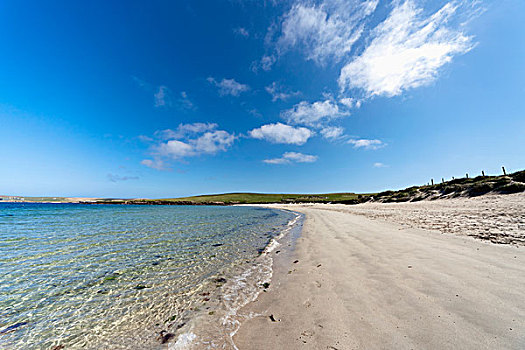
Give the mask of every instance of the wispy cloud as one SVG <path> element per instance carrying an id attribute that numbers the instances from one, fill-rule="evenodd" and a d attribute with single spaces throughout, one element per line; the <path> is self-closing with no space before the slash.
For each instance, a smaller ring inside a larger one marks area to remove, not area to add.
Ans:
<path id="1" fill-rule="evenodd" d="M 373 164 L 373 167 L 376 168 L 385 168 L 389 166 L 385 164 L 380 162 L 377 162 Z"/>
<path id="2" fill-rule="evenodd" d="M 250 90 L 249 86 L 238 82 L 233 79 L 222 79 L 219 83 L 214 77 L 208 77 L 207 80 L 210 83 L 218 87 L 219 94 L 222 96 L 229 95 L 237 97 L 242 93 Z"/>
<path id="3" fill-rule="evenodd" d="M 400 0 L 392 1 L 391 9 L 386 18 L 370 29 L 370 24 L 375 22 L 377 16 L 373 17 L 379 4 L 379 0 L 321 0 L 317 1 L 296 1 L 280 20 L 269 27 L 266 39 L 267 47 L 273 50 L 263 56 L 257 67 L 261 67 L 263 59 L 268 60 L 267 70 L 287 52 L 293 49 L 302 54 L 306 60 L 311 60 L 322 66 L 344 62 L 337 79 L 341 97 L 339 103 L 347 108 L 359 108 L 362 102 L 374 96 L 397 96 L 410 89 L 430 84 L 435 81 L 443 67 L 457 56 L 469 52 L 475 45 L 473 38 L 465 32 L 467 28 L 464 24 L 483 13 L 482 2 L 477 0 L 454 0 L 447 2 L 437 11 L 430 13 L 422 8 L 423 1 L 411 0 Z M 380 9 L 388 9 L 388 5 Z"/>
<path id="4" fill-rule="evenodd" d="M 376 150 L 380 148 L 385 147 L 386 145 L 383 141 L 376 139 L 352 139 L 347 141 L 347 143 L 352 144 L 354 148 L 362 148 L 368 150 Z"/>
<path id="5" fill-rule="evenodd" d="M 175 130 L 171 129 L 167 129 L 159 130 L 155 131 L 154 136 L 159 139 L 163 140 L 176 139 L 183 138 L 189 135 L 194 134 L 202 133 L 214 130 L 219 126 L 215 123 L 191 123 L 189 124 L 180 124 Z"/>
<path id="6" fill-rule="evenodd" d="M 274 102 L 278 100 L 285 101 L 289 99 L 291 97 L 300 95 L 300 92 L 296 91 L 289 91 L 276 82 L 274 82 L 268 86 L 265 87 L 266 92 L 272 96 L 272 101 Z"/>
<path id="7" fill-rule="evenodd" d="M 276 158 L 263 160 L 263 162 L 270 164 L 280 164 L 301 163 L 311 163 L 317 161 L 318 157 L 313 155 L 311 155 L 295 152 L 285 152 L 280 158 Z"/>
<path id="8" fill-rule="evenodd" d="M 176 130 L 168 129 L 158 131 L 154 134 L 158 141 L 151 147 L 150 152 L 153 159 L 145 159 L 140 163 L 154 169 L 163 170 L 167 169 L 166 161 L 171 160 L 175 160 L 207 154 L 211 155 L 220 152 L 225 151 L 232 145 L 236 138 L 236 136 L 223 130 L 216 130 L 218 124 L 208 123 L 195 123 L 191 124 L 180 124 Z"/>
<path id="9" fill-rule="evenodd" d="M 159 170 L 166 170 L 168 169 L 164 161 L 158 157 L 157 157 L 152 160 L 153 159 L 145 159 L 140 162 L 141 164 L 154 169 Z"/>
<path id="10" fill-rule="evenodd" d="M 260 60 L 252 62 L 251 66 L 251 70 L 255 73 L 257 73 L 260 68 L 264 71 L 270 71 L 272 67 L 275 63 L 277 60 L 276 56 L 273 54 L 269 55 L 264 55 Z"/>
<path id="11" fill-rule="evenodd" d="M 297 2 L 283 17 L 275 44 L 277 52 L 281 54 L 292 47 L 296 47 L 303 51 L 307 59 L 323 64 L 329 59 L 339 60 L 349 53 L 357 40 L 361 37 L 363 30 L 363 19 L 373 13 L 379 1 L 375 0 L 362 1 L 324 0 L 319 3 L 309 2 Z"/>
<path id="12" fill-rule="evenodd" d="M 116 182 L 132 180 L 137 180 L 140 178 L 137 176 L 122 176 L 114 174 L 108 173 L 107 176 L 108 180 L 112 182 Z"/>
<path id="13" fill-rule="evenodd" d="M 303 145 L 313 134 L 312 130 L 302 127 L 295 127 L 280 123 L 273 124 L 268 124 L 252 130 L 248 133 L 252 138 L 263 139 L 272 143 L 289 144 Z"/>
<path id="14" fill-rule="evenodd" d="M 429 84 L 435 80 L 441 67 L 450 62 L 454 56 L 466 53 L 474 47 L 471 37 L 465 34 L 462 30 L 449 25 L 459 6 L 456 2 L 449 2 L 438 11 L 426 18 L 413 0 L 407 0 L 396 5 L 385 21 L 381 23 L 372 31 L 370 43 L 361 54 L 356 57 L 342 68 L 339 78 L 339 85 L 342 91 L 354 88 L 364 90 L 367 96 L 383 95 L 390 97 L 398 95 L 407 90 Z"/>
<path id="15" fill-rule="evenodd" d="M 140 87 L 147 90 L 151 89 L 151 84 L 150 84 L 143 80 L 133 75 L 131 77 L 134 82 Z"/>
<path id="16" fill-rule="evenodd" d="M 306 125 L 311 126 L 320 126 L 321 123 L 340 117 L 349 115 L 348 111 L 344 111 L 340 109 L 339 105 L 332 100 L 328 99 L 327 100 L 311 103 L 303 101 L 295 105 L 290 109 L 281 112 L 281 117 L 289 123 Z"/>
<path id="17" fill-rule="evenodd" d="M 172 106 L 172 93 L 170 89 L 165 85 L 155 86 L 135 76 L 132 76 L 133 81 L 142 89 L 147 92 L 153 95 L 153 103 L 154 107 L 159 108 L 164 108 Z"/>
<path id="18" fill-rule="evenodd" d="M 257 118 L 261 118 L 262 116 L 262 114 L 255 108 L 251 108 L 253 109 L 249 109 L 248 112 L 251 115 Z"/>
<path id="19" fill-rule="evenodd" d="M 347 107 L 348 108 L 359 108 L 361 104 L 361 101 L 353 98 L 348 97 L 344 97 L 339 100 L 339 103 Z"/>
<path id="20" fill-rule="evenodd" d="M 166 107 L 171 105 L 170 92 L 167 86 L 162 85 L 160 86 L 159 86 L 154 94 L 154 106 L 157 107 Z"/>
<path id="21" fill-rule="evenodd" d="M 246 38 L 248 38 L 250 35 L 249 31 L 246 28 L 242 27 L 237 27 L 239 28 L 234 28 L 233 31 L 236 35 Z"/>
<path id="22" fill-rule="evenodd" d="M 344 128 L 340 127 L 328 126 L 329 127 L 324 127 L 320 132 L 324 139 L 334 140 L 339 138 L 342 136 L 344 132 Z"/>
<path id="23" fill-rule="evenodd" d="M 196 108 L 193 102 L 189 99 L 188 95 L 185 91 L 181 91 L 179 100 L 178 101 L 179 106 L 184 109 L 188 110 L 192 110 L 196 109 Z"/>

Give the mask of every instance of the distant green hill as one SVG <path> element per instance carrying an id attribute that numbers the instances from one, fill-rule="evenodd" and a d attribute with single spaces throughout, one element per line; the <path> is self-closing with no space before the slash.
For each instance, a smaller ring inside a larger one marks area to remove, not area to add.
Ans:
<path id="1" fill-rule="evenodd" d="M 498 176 L 480 176 L 473 178 L 460 178 L 422 186 L 415 186 L 396 191 L 386 191 L 379 193 L 367 193 L 363 194 L 349 193 L 303 194 L 275 194 L 253 193 L 232 193 L 204 195 L 176 198 L 154 199 L 125 199 L 103 198 L 77 198 L 55 197 L 30 197 L 0 196 L 0 201 L 51 202 L 76 202 L 97 204 L 141 204 L 164 205 L 223 205 L 246 204 L 293 203 L 327 203 L 356 204 L 366 202 L 401 202 L 478 196 L 491 193 L 496 194 L 507 194 L 525 191 L 525 171 L 519 171 L 511 174 Z"/>
<path id="2" fill-rule="evenodd" d="M 341 203 L 350 202 L 354 203 L 364 197 L 368 196 L 368 194 L 342 193 L 316 194 L 273 194 L 251 193 L 228 193 L 224 194 L 204 195 L 161 200 L 164 201 L 183 202 L 206 203 L 212 203 L 210 202 L 229 204 L 284 203 L 288 202 L 293 203 L 322 202 L 333 202 Z"/>
<path id="3" fill-rule="evenodd" d="M 520 171 L 511 174 L 498 176 L 480 176 L 473 178 L 461 178 L 423 186 L 415 186 L 396 191 L 386 191 L 379 193 L 358 194 L 354 193 L 305 194 L 271 194 L 249 193 L 234 193 L 197 196 L 158 200 L 166 204 L 254 204 L 277 203 L 331 203 L 356 204 L 370 201 L 377 202 L 401 202 L 464 197 L 473 197 L 490 193 L 497 194 L 507 194 L 525 191 L 525 171 Z"/>

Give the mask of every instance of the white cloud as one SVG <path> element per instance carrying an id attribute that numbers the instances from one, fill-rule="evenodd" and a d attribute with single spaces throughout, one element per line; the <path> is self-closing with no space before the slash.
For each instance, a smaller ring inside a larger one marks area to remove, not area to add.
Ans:
<path id="1" fill-rule="evenodd" d="M 193 146 L 187 143 L 177 140 L 171 140 L 164 143 L 160 144 L 157 149 L 159 155 L 169 157 L 173 159 L 183 158 L 189 156 L 195 155 L 195 151 Z"/>
<path id="2" fill-rule="evenodd" d="M 379 24 L 371 33 L 371 42 L 360 55 L 356 57 L 342 68 L 339 79 L 339 85 L 342 91 L 347 89 L 356 88 L 364 90 L 368 97 L 379 95 L 391 97 L 400 94 L 406 90 L 430 84 L 435 80 L 441 67 L 452 60 L 455 55 L 464 54 L 473 48 L 472 37 L 468 36 L 458 29 L 453 29 L 449 24 L 457 10 L 459 5 L 453 2 L 448 3 L 435 13 L 428 17 L 423 17 L 421 9 L 417 8 L 413 0 L 407 0 L 402 3 L 398 2 L 386 20 Z"/>
<path id="3" fill-rule="evenodd" d="M 216 129 L 219 126 L 215 123 L 192 123 L 190 124 L 180 124 L 177 129 L 179 132 L 184 133 L 200 133 Z"/>
<path id="4" fill-rule="evenodd" d="M 363 20 L 375 11 L 378 0 L 361 1 L 357 0 L 325 0 L 318 4 L 297 2 L 283 17 L 281 25 L 281 31 L 276 43 L 277 52 L 282 53 L 292 47 L 298 47 L 304 51 L 307 59 L 323 64 L 330 58 L 339 60 L 351 51 L 353 45 L 361 36 L 363 29 Z"/>
<path id="5" fill-rule="evenodd" d="M 263 162 L 270 164 L 286 164 L 294 162 L 299 163 L 311 163 L 317 161 L 318 157 L 313 155 L 309 155 L 296 152 L 285 152 L 282 156 L 281 158 L 276 158 L 263 160 Z"/>
<path id="6" fill-rule="evenodd" d="M 286 164 L 290 162 L 287 159 L 283 158 L 273 158 L 271 159 L 267 159 L 263 160 L 264 163 L 271 164 Z"/>
<path id="7" fill-rule="evenodd" d="M 189 98 L 186 92 L 185 91 L 181 91 L 180 95 L 180 99 L 178 101 L 180 106 L 185 109 L 191 110 L 195 109 L 195 107 L 193 103 Z"/>
<path id="8" fill-rule="evenodd" d="M 257 73 L 259 69 L 261 69 L 265 71 L 270 71 L 275 62 L 276 62 L 277 58 L 273 54 L 271 55 L 265 55 L 258 61 L 256 61 L 252 62 L 251 66 L 251 70 L 255 73 Z"/>
<path id="9" fill-rule="evenodd" d="M 346 97 L 347 98 L 341 98 L 339 101 L 340 103 L 349 108 L 351 108 L 355 106 L 356 102 L 354 98 L 350 98 Z"/>
<path id="10" fill-rule="evenodd" d="M 228 95 L 235 96 L 235 97 L 239 96 L 243 92 L 247 92 L 250 88 L 248 85 L 242 84 L 238 82 L 233 79 L 223 79 L 219 82 L 212 77 L 207 77 L 208 82 L 218 87 L 220 96 Z"/>
<path id="11" fill-rule="evenodd" d="M 351 144 L 356 148 L 361 148 L 369 150 L 375 150 L 383 147 L 387 145 L 386 144 L 380 140 L 374 139 L 352 139 L 346 142 L 350 144 Z"/>
<path id="12" fill-rule="evenodd" d="M 163 161 L 157 157 L 156 158 L 152 160 L 150 159 L 145 159 L 141 161 L 141 164 L 157 170 L 167 170 Z"/>
<path id="13" fill-rule="evenodd" d="M 115 174 L 108 173 L 107 176 L 108 180 L 112 182 L 126 181 L 129 180 L 137 180 L 140 178 L 137 176 L 122 176 Z"/>
<path id="14" fill-rule="evenodd" d="M 235 136 L 223 130 L 216 130 L 214 131 L 209 131 L 196 138 L 191 139 L 187 139 L 183 141 L 179 140 L 170 140 L 157 146 L 156 151 L 157 154 L 164 157 L 168 157 L 172 159 L 177 159 L 205 154 L 214 154 L 220 151 L 226 151 L 233 143 L 235 139 Z"/>
<path id="15" fill-rule="evenodd" d="M 249 33 L 247 29 L 242 27 L 238 27 L 233 30 L 235 34 L 236 34 L 245 38 L 248 38 L 250 34 Z"/>
<path id="16" fill-rule="evenodd" d="M 333 140 L 338 138 L 342 136 L 345 129 L 341 127 L 337 127 L 329 126 L 324 128 L 320 131 L 322 136 L 327 139 L 331 139 Z"/>
<path id="17" fill-rule="evenodd" d="M 263 139 L 273 143 L 290 144 L 303 145 L 313 135 L 312 131 L 306 128 L 302 127 L 295 127 L 280 123 L 276 123 L 274 124 L 270 124 L 264 125 L 259 128 L 254 129 L 249 132 L 249 135 L 253 138 L 259 139 Z"/>
<path id="18" fill-rule="evenodd" d="M 290 123 L 297 124 L 302 124 L 312 126 L 318 126 L 323 121 L 329 120 L 348 115 L 348 112 L 340 110 L 339 106 L 332 100 L 328 99 L 328 100 L 310 103 L 303 101 L 298 104 L 294 105 L 291 109 L 281 112 L 281 117 Z"/>
<path id="19" fill-rule="evenodd" d="M 168 106 L 170 105 L 169 94 L 169 90 L 166 86 L 162 85 L 160 85 L 154 95 L 154 106 L 157 107 L 163 107 Z"/>
<path id="20" fill-rule="evenodd" d="M 196 133 L 201 133 L 212 130 L 216 129 L 218 125 L 215 123 L 192 123 L 190 124 L 179 124 L 176 130 L 170 129 L 159 130 L 154 133 L 154 136 L 162 140 L 165 140 L 182 138 L 189 134 Z"/>
<path id="21" fill-rule="evenodd" d="M 195 140 L 189 140 L 193 145 L 196 152 L 200 154 L 214 154 L 220 151 L 226 151 L 233 143 L 235 139 L 235 136 L 225 131 L 221 130 L 215 130 L 217 131 L 207 132 Z"/>
<path id="22" fill-rule="evenodd" d="M 291 97 L 296 96 L 300 94 L 298 91 L 287 91 L 281 86 L 276 82 L 274 82 L 270 85 L 265 87 L 265 89 L 272 97 L 272 101 L 274 102 L 278 100 L 285 101 Z"/>
<path id="23" fill-rule="evenodd" d="M 383 168 L 388 167 L 388 165 L 384 165 L 386 164 L 379 162 L 377 162 L 373 164 L 373 167 L 376 168 Z"/>
<path id="24" fill-rule="evenodd" d="M 236 138 L 236 136 L 223 130 L 216 130 L 218 124 L 210 123 L 195 123 L 191 124 L 180 124 L 176 130 L 168 129 L 158 131 L 154 134 L 158 141 L 151 148 L 151 153 L 153 159 L 145 159 L 140 163 L 155 169 L 162 170 L 166 169 L 166 160 L 175 160 L 207 154 L 215 154 L 222 151 L 226 151 L 232 145 Z"/>
<path id="25" fill-rule="evenodd" d="M 269 71 L 273 65 L 276 61 L 276 59 L 274 55 L 266 55 L 262 57 L 260 62 L 261 68 L 265 71 Z"/>

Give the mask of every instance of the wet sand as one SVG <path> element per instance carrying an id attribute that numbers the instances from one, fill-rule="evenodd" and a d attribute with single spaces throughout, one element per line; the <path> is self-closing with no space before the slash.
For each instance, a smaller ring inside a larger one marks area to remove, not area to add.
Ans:
<path id="1" fill-rule="evenodd" d="M 476 231 L 485 232 L 479 226 L 487 225 L 487 221 L 479 221 L 476 215 L 490 221 L 509 216 L 500 222 L 507 222 L 518 242 L 525 236 L 525 227 L 519 226 L 524 213 L 525 196 L 500 196 L 490 201 L 480 198 L 470 201 L 461 198 L 464 204 L 437 201 L 402 204 L 398 207 L 389 208 L 396 205 L 368 204 L 354 206 L 334 205 L 271 205 L 304 213 L 306 217 L 302 233 L 293 252 L 274 255 L 274 275 L 269 289 L 241 311 L 252 316 L 243 323 L 234 340 L 239 349 L 519 349 L 525 349 L 525 248 L 519 244 L 509 245 L 497 244 L 464 236 Z M 449 228 L 464 222 L 465 218 L 455 214 L 449 205 L 470 213 L 473 229 L 464 228 L 452 234 L 418 228 L 415 218 L 425 216 L 421 213 L 428 210 L 426 225 L 449 221 Z M 503 209 L 511 200 L 514 212 Z M 392 215 L 378 215 L 383 209 Z M 494 214 L 491 220 L 483 212 Z M 504 236 L 506 227 L 498 227 Z M 395 214 L 396 209 L 401 209 L 402 214 Z M 399 217 L 411 218 L 403 221 Z"/>

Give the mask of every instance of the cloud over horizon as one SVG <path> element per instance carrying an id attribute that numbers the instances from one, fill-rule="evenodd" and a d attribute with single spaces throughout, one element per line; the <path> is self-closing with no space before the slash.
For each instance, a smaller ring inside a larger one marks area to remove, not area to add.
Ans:
<path id="1" fill-rule="evenodd" d="M 140 178 L 137 176 L 121 176 L 117 174 L 108 173 L 107 176 L 108 180 L 112 182 L 116 182 L 132 180 L 137 180 Z"/>
<path id="2" fill-rule="evenodd" d="M 318 160 L 317 156 L 305 154 L 297 152 L 286 152 L 279 158 L 266 159 L 262 162 L 269 164 L 280 164 L 301 163 L 312 163 Z"/>
<path id="3" fill-rule="evenodd" d="M 236 136 L 223 130 L 216 130 L 218 124 L 210 123 L 195 123 L 191 124 L 180 124 L 176 130 L 166 129 L 155 132 L 154 134 L 158 141 L 150 147 L 150 153 L 153 159 L 143 159 L 140 164 L 159 170 L 165 170 L 167 167 L 167 161 L 174 160 L 180 160 L 185 158 L 198 156 L 206 154 L 211 155 L 226 151 L 232 145 L 236 138 Z"/>

